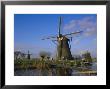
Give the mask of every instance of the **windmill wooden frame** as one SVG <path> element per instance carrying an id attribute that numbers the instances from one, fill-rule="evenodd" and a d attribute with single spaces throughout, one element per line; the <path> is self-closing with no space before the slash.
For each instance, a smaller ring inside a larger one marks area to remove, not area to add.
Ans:
<path id="1" fill-rule="evenodd" d="M 106 61 L 107 73 L 106 71 L 107 75 L 107 86 L 109 85 L 109 81 L 110 81 L 108 76 L 110 75 L 110 72 L 108 71 L 109 67 L 108 68 L 110 61 L 108 59 L 110 58 L 109 51 L 110 53 L 110 49 L 109 47 L 110 43 L 108 39 L 110 38 L 110 34 L 109 36 L 110 30 L 109 31 L 110 27 L 110 24 L 109 26 L 110 20 L 110 2 L 108 1 L 42 1 L 44 2 L 40 1 L 35 1 L 37 2 L 31 1 L 21 1 L 23 2 L 19 1 L 2 1 L 1 6 L 2 6 L 1 11 L 2 12 L 1 19 L 2 24 L 1 27 L 1 86 L 3 89 L 6 88 L 10 89 L 15 88 L 24 88 L 22 89 L 26 88 L 27 89 L 27 88 L 31 89 L 42 88 L 56 88 L 60 86 L 54 86 L 50 85 L 46 86 L 32 85 L 29 86 L 28 84 L 27 86 L 23 85 L 15 86 L 17 85 L 6 85 L 5 82 L 5 72 L 6 74 L 5 69 L 5 54 L 6 56 L 5 51 L 5 18 L 6 20 L 5 13 L 5 6 L 8 5 L 106 5 L 107 9 L 106 11 L 107 11 L 106 15 L 107 13 L 106 27 L 107 25 L 106 34 L 107 32 L 106 39 L 106 44 L 107 42 L 106 46 L 107 50 L 106 51 L 106 56 L 107 60 L 106 58 L 107 63 Z M 73 86 L 76 87 L 81 87 L 79 86 Z M 68 89 L 68 86 L 64 86 L 67 87 Z M 84 85 L 83 87 L 85 87 Z"/>

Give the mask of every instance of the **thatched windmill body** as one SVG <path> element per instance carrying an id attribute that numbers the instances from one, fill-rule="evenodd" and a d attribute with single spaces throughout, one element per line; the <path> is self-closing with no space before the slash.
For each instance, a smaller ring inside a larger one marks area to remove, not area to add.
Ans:
<path id="1" fill-rule="evenodd" d="M 72 57 L 71 51 L 70 51 L 70 45 L 69 45 L 70 38 L 72 39 L 72 36 L 73 34 L 78 34 L 78 33 L 81 33 L 82 31 L 77 31 L 78 32 L 70 33 L 70 34 L 63 34 L 61 33 L 61 16 L 59 22 L 58 36 L 51 36 L 51 37 L 44 38 L 42 40 L 45 40 L 45 39 L 52 39 L 52 38 L 56 38 L 56 40 L 52 40 L 52 41 L 57 41 L 57 59 L 61 60 L 61 59 L 67 59 L 67 60 L 75 59 Z M 69 37 L 66 37 L 69 36 Z M 71 36 L 71 37 L 70 37 Z"/>

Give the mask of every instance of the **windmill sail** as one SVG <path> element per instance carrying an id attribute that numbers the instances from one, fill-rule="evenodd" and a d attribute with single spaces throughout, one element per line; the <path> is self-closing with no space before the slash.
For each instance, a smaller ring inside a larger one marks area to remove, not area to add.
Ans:
<path id="1" fill-rule="evenodd" d="M 84 31 L 77 31 L 77 32 L 66 34 L 64 36 L 72 35 L 75 34 L 83 32 Z"/>

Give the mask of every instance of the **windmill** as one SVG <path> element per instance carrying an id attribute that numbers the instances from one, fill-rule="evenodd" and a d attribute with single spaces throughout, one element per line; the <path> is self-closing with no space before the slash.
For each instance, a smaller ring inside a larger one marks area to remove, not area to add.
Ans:
<path id="1" fill-rule="evenodd" d="M 72 56 L 70 49 L 71 47 L 69 45 L 70 40 L 72 40 L 72 35 L 75 34 L 81 33 L 83 31 L 79 31 L 67 34 L 62 34 L 61 31 L 61 18 L 60 16 L 59 25 L 58 32 L 58 36 L 52 36 L 45 38 L 44 38 L 41 40 L 50 39 L 56 38 L 56 40 L 51 40 L 53 41 L 57 41 L 58 45 L 57 43 L 57 59 L 61 60 L 62 59 L 68 59 L 69 60 L 74 59 Z M 69 37 L 68 38 L 68 36 L 69 36 Z M 70 38 L 70 36 L 71 36 L 71 37 Z"/>
<path id="2" fill-rule="evenodd" d="M 32 54 L 31 55 L 28 49 L 28 53 L 24 55 L 27 55 L 27 59 L 30 59 Z"/>

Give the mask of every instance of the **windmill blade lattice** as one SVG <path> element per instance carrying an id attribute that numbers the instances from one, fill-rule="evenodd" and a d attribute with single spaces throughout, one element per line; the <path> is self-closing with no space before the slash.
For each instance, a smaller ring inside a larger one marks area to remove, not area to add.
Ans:
<path id="1" fill-rule="evenodd" d="M 49 37 L 43 38 L 42 40 L 50 39 L 53 38 L 57 38 L 57 36 L 51 36 Z"/>
<path id="2" fill-rule="evenodd" d="M 77 31 L 77 32 L 66 34 L 63 36 L 67 36 L 79 33 L 84 32 L 82 31 Z"/>

